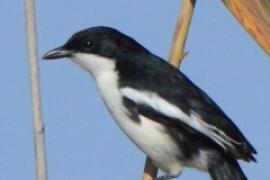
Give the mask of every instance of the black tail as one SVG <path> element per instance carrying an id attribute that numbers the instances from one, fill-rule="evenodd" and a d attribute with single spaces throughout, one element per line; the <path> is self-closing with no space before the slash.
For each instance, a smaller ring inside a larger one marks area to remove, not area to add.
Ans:
<path id="1" fill-rule="evenodd" d="M 224 163 L 216 164 L 211 168 L 209 169 L 209 173 L 212 179 L 213 180 L 247 180 L 247 179 L 240 167 L 237 161 L 236 160 L 228 161 L 227 162 L 226 160 L 222 162 Z"/>

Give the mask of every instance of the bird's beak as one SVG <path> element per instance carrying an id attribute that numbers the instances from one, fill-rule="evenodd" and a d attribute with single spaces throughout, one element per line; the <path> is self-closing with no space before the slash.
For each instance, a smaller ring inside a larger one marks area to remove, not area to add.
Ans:
<path id="1" fill-rule="evenodd" d="M 46 60 L 59 59 L 59 58 L 70 57 L 72 55 L 72 51 L 64 49 L 63 47 L 60 47 L 56 48 L 44 54 L 42 58 Z"/>

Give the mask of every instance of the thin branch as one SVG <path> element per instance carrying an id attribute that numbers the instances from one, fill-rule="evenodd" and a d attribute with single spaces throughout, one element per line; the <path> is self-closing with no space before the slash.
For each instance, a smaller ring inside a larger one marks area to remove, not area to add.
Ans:
<path id="1" fill-rule="evenodd" d="M 143 175 L 142 180 L 151 180 L 155 177 L 156 177 L 158 170 L 153 164 L 150 158 L 147 157 L 146 160 L 145 164 L 144 171 Z"/>
<path id="2" fill-rule="evenodd" d="M 27 39 L 27 45 L 28 59 L 29 77 L 31 90 L 32 104 L 33 127 L 34 146 L 35 150 L 36 180 L 47 180 L 46 157 L 44 141 L 44 128 L 41 117 L 40 96 L 39 78 L 38 74 L 39 74 L 38 68 L 37 57 L 36 32 L 35 25 L 35 14 L 34 12 L 35 8 L 33 0 L 24 0 L 25 14 L 26 25 Z"/>
<path id="3" fill-rule="evenodd" d="M 193 12 L 195 6 L 196 0 L 182 0 L 181 8 L 179 16 L 177 20 L 177 24 L 176 25 L 172 43 L 171 50 L 170 48 L 169 62 L 176 67 L 180 66 L 181 61 L 184 57 L 186 53 L 184 52 L 184 48 L 188 32 L 189 27 Z M 142 180 L 151 180 L 156 177 L 158 169 L 154 166 L 151 160 L 147 157 L 144 169 Z"/>
<path id="4" fill-rule="evenodd" d="M 182 3 L 179 17 L 178 17 L 173 38 L 169 56 L 169 62 L 176 67 L 177 67 L 180 65 L 181 61 L 184 57 L 186 53 L 184 52 L 184 48 L 191 20 L 196 1 L 197 0 L 182 0 Z"/>

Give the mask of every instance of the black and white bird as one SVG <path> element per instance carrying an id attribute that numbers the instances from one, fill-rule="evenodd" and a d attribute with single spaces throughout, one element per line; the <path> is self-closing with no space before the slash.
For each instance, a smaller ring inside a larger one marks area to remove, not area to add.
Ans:
<path id="1" fill-rule="evenodd" d="M 206 93 L 195 85 L 180 71 L 162 59 L 150 52 L 130 37 L 123 34 L 117 30 L 109 27 L 93 27 L 76 33 L 62 46 L 48 52 L 42 57 L 45 59 L 55 59 L 67 57 L 91 74 L 96 83 L 99 92 L 112 117 L 128 137 L 152 160 L 155 165 L 165 173 L 163 176 L 156 178 L 156 180 L 165 180 L 174 178 L 180 175 L 184 167 L 194 168 L 208 172 L 213 180 L 242 180 L 247 179 L 236 160 L 255 161 L 254 155 L 256 151 L 243 135 L 238 128 L 230 119 Z"/>

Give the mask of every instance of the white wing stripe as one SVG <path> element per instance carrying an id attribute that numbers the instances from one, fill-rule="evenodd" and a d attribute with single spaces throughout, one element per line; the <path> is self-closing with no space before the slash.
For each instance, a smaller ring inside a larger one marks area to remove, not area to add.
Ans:
<path id="1" fill-rule="evenodd" d="M 143 91 L 139 91 L 135 89 L 129 87 L 125 87 L 125 88 L 120 89 L 120 91 L 123 95 L 137 103 L 146 104 L 161 113 L 169 117 L 176 118 L 197 130 L 216 142 L 218 144 L 224 149 L 226 149 L 226 145 L 232 147 L 230 148 L 234 148 L 232 142 L 235 143 L 239 143 L 227 136 L 223 131 L 212 125 L 208 124 L 204 121 L 201 118 L 197 113 L 193 112 L 189 115 L 185 113 L 175 105 L 171 104 L 167 101 L 156 94 L 151 92 Z"/>

